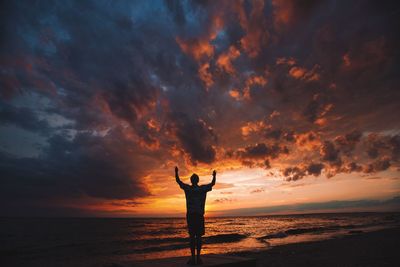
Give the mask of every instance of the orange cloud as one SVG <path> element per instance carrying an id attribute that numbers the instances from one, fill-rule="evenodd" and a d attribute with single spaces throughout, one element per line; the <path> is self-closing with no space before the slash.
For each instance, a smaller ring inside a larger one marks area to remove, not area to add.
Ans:
<path id="1" fill-rule="evenodd" d="M 260 52 L 263 45 L 267 43 L 269 36 L 266 26 L 266 22 L 263 11 L 264 9 L 264 1 L 256 0 L 252 2 L 252 9 L 249 17 L 246 16 L 246 13 L 242 2 L 239 2 L 233 7 L 239 18 L 240 25 L 247 34 L 239 41 L 244 51 L 252 58 L 256 57 Z"/>
<path id="2" fill-rule="evenodd" d="M 160 125 L 159 122 L 152 118 L 150 119 L 149 119 L 146 123 L 149 128 L 154 129 L 157 131 L 161 130 L 160 129 Z"/>
<path id="3" fill-rule="evenodd" d="M 314 65 L 314 67 L 310 70 L 305 69 L 307 68 L 295 66 L 290 69 L 289 71 L 289 75 L 294 78 L 297 79 L 308 81 L 316 81 L 320 79 L 320 74 L 316 71 L 320 68 L 319 67 L 318 65 Z"/>
<path id="4" fill-rule="evenodd" d="M 208 39 L 201 39 L 197 38 L 188 40 L 183 40 L 177 36 L 176 40 L 181 49 L 185 54 L 189 55 L 194 58 L 197 62 L 204 60 L 206 60 L 212 57 L 214 53 L 214 46 L 210 44 Z"/>
<path id="5" fill-rule="evenodd" d="M 316 132 L 310 131 L 310 132 L 298 134 L 296 136 L 296 140 L 297 148 L 304 148 L 308 150 L 314 150 L 320 146 L 321 144 L 320 138 Z"/>
<path id="6" fill-rule="evenodd" d="M 233 89 L 229 91 L 229 95 L 233 98 L 238 101 L 241 99 L 241 96 L 239 91 L 235 89 Z"/>
<path id="7" fill-rule="evenodd" d="M 268 116 L 272 119 L 281 115 L 282 114 L 278 111 L 275 110 Z"/>
<path id="8" fill-rule="evenodd" d="M 384 37 L 381 37 L 376 39 L 366 42 L 356 49 L 352 49 L 346 53 L 342 57 L 342 66 L 345 70 L 356 71 L 365 70 L 373 68 L 379 68 L 381 64 L 383 64 L 389 59 L 387 55 L 388 51 L 386 41 Z"/>
<path id="9" fill-rule="evenodd" d="M 298 79 L 302 78 L 307 71 L 305 68 L 297 67 L 292 67 L 289 72 L 289 75 L 293 77 L 294 78 Z"/>
<path id="10" fill-rule="evenodd" d="M 210 25 L 205 35 L 200 37 L 187 40 L 184 40 L 178 37 L 177 36 L 176 41 L 184 53 L 190 56 L 197 62 L 199 67 L 198 72 L 199 77 L 204 83 L 207 88 L 212 87 L 213 83 L 212 73 L 210 71 L 210 61 L 214 55 L 214 47 L 211 43 L 217 36 L 218 32 L 222 29 L 224 24 L 222 19 L 223 18 L 216 14 L 212 18 Z"/>
<path id="11" fill-rule="evenodd" d="M 217 60 L 216 65 L 225 71 L 230 74 L 234 74 L 235 73 L 235 69 L 232 64 L 232 60 L 233 60 L 240 56 L 240 51 L 233 46 L 230 46 L 229 50 L 226 52 L 221 54 Z"/>
<path id="12" fill-rule="evenodd" d="M 291 66 L 295 65 L 296 64 L 296 60 L 294 58 L 290 58 L 280 57 L 282 58 L 277 58 L 276 63 L 277 65 L 281 65 L 285 64 Z"/>
<path id="13" fill-rule="evenodd" d="M 257 76 L 257 75 L 255 76 L 250 76 L 246 81 L 243 91 L 243 98 L 248 100 L 251 98 L 250 93 L 251 87 L 255 85 L 263 86 L 267 84 L 267 80 L 262 76 Z"/>
<path id="14" fill-rule="evenodd" d="M 318 118 L 314 121 L 314 125 L 315 124 L 322 127 L 322 126 L 326 126 L 328 123 L 328 119 L 325 117 L 324 117 L 329 111 L 333 109 L 334 105 L 332 104 L 327 104 L 321 107 L 321 111 Z"/>
<path id="15" fill-rule="evenodd" d="M 241 93 L 238 89 L 233 89 L 229 91 L 229 95 L 233 98 L 238 101 L 243 100 L 250 100 L 251 98 L 251 93 L 250 91 L 252 86 L 264 86 L 268 83 L 267 79 L 260 75 L 255 75 L 248 77 L 246 81 L 243 89 Z"/>
<path id="16" fill-rule="evenodd" d="M 291 1 L 283 0 L 272 0 L 272 5 L 274 9 L 273 13 L 274 23 L 275 27 L 279 28 L 285 25 L 289 24 L 292 18 L 294 9 L 293 4 Z"/>
<path id="17" fill-rule="evenodd" d="M 214 82 L 213 79 L 212 75 L 210 71 L 210 64 L 208 63 L 203 63 L 199 68 L 198 73 L 200 78 L 204 83 L 206 86 L 206 88 L 208 88 L 212 86 Z"/>
<path id="18" fill-rule="evenodd" d="M 319 118 L 315 120 L 314 124 L 315 124 L 319 126 L 323 126 L 327 125 L 328 121 L 326 118 Z"/>
<path id="19" fill-rule="evenodd" d="M 281 31 L 288 26 L 293 26 L 299 24 L 300 21 L 309 17 L 315 7 L 319 5 L 323 1 L 304 1 L 282 0 L 272 0 L 273 16 L 273 22 L 274 26 L 277 31 Z"/>
<path id="20" fill-rule="evenodd" d="M 270 126 L 268 125 L 266 125 L 264 121 L 260 120 L 262 121 L 249 122 L 244 126 L 241 127 L 241 132 L 243 137 L 247 137 L 249 135 L 254 132 L 256 133 L 261 131 Z"/>

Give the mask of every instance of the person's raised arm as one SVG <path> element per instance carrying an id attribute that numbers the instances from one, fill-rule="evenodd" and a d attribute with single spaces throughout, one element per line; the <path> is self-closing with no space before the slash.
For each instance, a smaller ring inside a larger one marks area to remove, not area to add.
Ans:
<path id="1" fill-rule="evenodd" d="M 215 184 L 216 182 L 216 171 L 214 170 L 212 174 L 213 176 L 212 182 L 210 184 L 212 188 Z"/>
<path id="2" fill-rule="evenodd" d="M 180 188 L 184 189 L 185 186 L 188 186 L 180 180 L 178 170 L 179 172 L 178 167 L 175 167 L 175 174 L 176 182 L 179 184 Z"/>

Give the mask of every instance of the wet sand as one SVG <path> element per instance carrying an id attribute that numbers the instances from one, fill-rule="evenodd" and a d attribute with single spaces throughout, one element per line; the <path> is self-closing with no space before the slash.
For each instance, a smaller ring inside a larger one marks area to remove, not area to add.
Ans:
<path id="1" fill-rule="evenodd" d="M 400 227 L 396 228 L 386 229 L 373 232 L 361 233 L 356 233 L 351 235 L 338 238 L 321 241 L 291 244 L 274 247 L 266 251 L 254 252 L 247 252 L 235 253 L 235 255 L 246 257 L 252 257 L 257 259 L 257 266 L 266 266 L 270 267 L 285 266 L 294 266 L 298 267 L 307 266 L 378 266 L 400 266 Z"/>

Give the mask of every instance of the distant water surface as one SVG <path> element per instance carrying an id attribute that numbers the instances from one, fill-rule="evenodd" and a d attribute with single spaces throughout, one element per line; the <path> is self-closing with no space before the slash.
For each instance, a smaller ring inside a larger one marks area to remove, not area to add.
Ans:
<path id="1" fill-rule="evenodd" d="M 110 266 L 114 263 L 130 260 L 138 260 L 186 255 L 189 253 L 185 218 L 42 218 L 0 218 L 0 258 L 5 266 Z M 297 242 L 304 242 L 331 238 L 343 235 L 355 234 L 365 231 L 371 231 L 400 225 L 400 213 L 344 213 L 340 214 L 278 215 L 273 216 L 243 217 L 206 218 L 206 232 L 203 249 L 203 253 L 224 253 L 264 249 L 274 246 Z"/>

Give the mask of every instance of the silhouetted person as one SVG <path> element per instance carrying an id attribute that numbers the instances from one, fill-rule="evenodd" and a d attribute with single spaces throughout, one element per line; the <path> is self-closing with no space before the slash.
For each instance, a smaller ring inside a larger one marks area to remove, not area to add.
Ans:
<path id="1" fill-rule="evenodd" d="M 204 217 L 204 210 L 207 191 L 211 191 L 216 182 L 216 171 L 214 170 L 212 174 L 213 176 L 212 182 L 208 184 L 199 186 L 198 184 L 199 180 L 199 176 L 197 174 L 193 174 L 190 178 L 192 185 L 184 184 L 180 179 L 178 173 L 178 167 L 175 167 L 175 173 L 176 181 L 179 185 L 181 189 L 183 189 L 185 193 L 186 199 L 187 214 L 186 214 L 188 230 L 189 232 L 190 240 L 191 258 L 188 262 L 189 265 L 202 264 L 202 261 L 200 257 L 201 252 L 202 242 L 201 237 L 205 234 Z M 195 251 L 197 247 L 197 259 L 195 256 Z"/>

